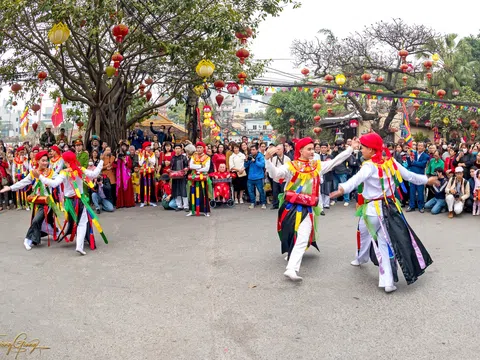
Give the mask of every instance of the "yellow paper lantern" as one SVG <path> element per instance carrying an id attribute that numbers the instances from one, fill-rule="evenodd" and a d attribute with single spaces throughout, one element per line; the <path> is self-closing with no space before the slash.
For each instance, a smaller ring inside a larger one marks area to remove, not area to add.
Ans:
<path id="1" fill-rule="evenodd" d="M 205 87 L 202 85 L 199 85 L 195 86 L 193 90 L 197 96 L 199 96 L 205 91 Z"/>
<path id="2" fill-rule="evenodd" d="M 443 122 L 446 126 L 447 125 L 450 123 L 450 119 L 447 117 L 446 116 L 443 120 Z"/>
<path id="3" fill-rule="evenodd" d="M 216 136 L 215 138 L 216 140 L 220 140 L 222 138 L 220 136 Z"/>
<path id="4" fill-rule="evenodd" d="M 54 44 L 58 46 L 66 42 L 68 39 L 70 35 L 70 31 L 68 27 L 68 26 L 61 22 L 56 24 L 55 24 L 48 33 L 48 37 L 50 41 Z"/>
<path id="5" fill-rule="evenodd" d="M 215 67 L 215 65 L 209 60 L 201 60 L 196 67 L 196 72 L 199 77 L 204 78 L 204 81 L 213 74 Z"/>
<path id="6" fill-rule="evenodd" d="M 336 75 L 335 80 L 336 84 L 341 87 L 341 86 L 345 84 L 346 80 L 346 79 L 345 75 L 341 74 L 337 74 L 339 75 Z"/>
<path id="7" fill-rule="evenodd" d="M 440 58 L 439 54 L 437 53 L 436 53 L 432 55 L 432 60 L 435 62 L 437 62 Z"/>
<path id="8" fill-rule="evenodd" d="M 276 108 L 276 112 L 277 114 L 278 115 L 282 114 L 283 110 L 280 108 Z"/>
<path id="9" fill-rule="evenodd" d="M 209 126 L 210 122 L 208 119 L 204 119 L 203 123 L 205 127 L 206 126 Z"/>
<path id="10" fill-rule="evenodd" d="M 411 93 L 410 92 L 409 97 L 416 98 L 417 96 L 413 93 Z"/>
<path id="11" fill-rule="evenodd" d="M 266 126 L 269 126 L 270 124 L 269 120 L 268 122 L 267 120 L 265 123 Z"/>

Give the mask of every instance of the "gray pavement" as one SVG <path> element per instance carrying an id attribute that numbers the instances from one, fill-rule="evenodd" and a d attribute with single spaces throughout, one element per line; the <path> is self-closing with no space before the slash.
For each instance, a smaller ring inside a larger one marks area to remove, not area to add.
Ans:
<path id="1" fill-rule="evenodd" d="M 480 245 L 478 234 L 480 219 L 469 214 L 450 220 L 446 216 L 414 213 L 407 214 L 410 223 L 430 252 L 434 262 L 415 284 L 407 286 L 402 276 L 396 293 L 388 294 L 378 287 L 377 268 L 370 264 L 356 268 L 349 264 L 354 255 L 356 223 L 353 206 L 345 208 L 339 204 L 321 218 L 322 236 L 319 242 L 321 253 L 311 248 L 305 256 L 300 275 L 305 278 L 302 284 L 291 283 L 282 277 L 285 264 L 275 230 L 276 212 L 257 208 L 249 211 L 246 204 L 233 209 L 216 209 L 210 218 L 186 218 L 184 214 L 167 211 L 160 208 L 127 209 L 100 216 L 103 227 L 110 241 L 108 245 L 99 242 L 98 249 L 84 257 L 76 255 L 73 244 L 54 244 L 49 248 L 43 245 L 28 252 L 21 245 L 29 222 L 29 213 L 12 211 L 0 213 L 0 268 L 1 274 L 0 321 L 0 341 L 11 341 L 16 334 L 24 332 L 52 349 L 19 356 L 25 359 L 175 359 L 198 360 L 237 359 L 272 360 L 295 359 L 479 359 L 480 299 L 479 275 Z M 0 348 L 0 359 L 13 359 L 14 355 L 5 356 L 6 348 Z"/>

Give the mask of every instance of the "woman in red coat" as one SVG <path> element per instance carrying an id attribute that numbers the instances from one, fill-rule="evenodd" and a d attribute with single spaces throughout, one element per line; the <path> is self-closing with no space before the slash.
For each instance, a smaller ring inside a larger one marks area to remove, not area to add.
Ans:
<path id="1" fill-rule="evenodd" d="M 117 155 L 116 164 L 116 196 L 117 194 L 116 206 L 117 208 L 128 207 L 135 207 L 133 186 L 131 177 L 131 173 L 133 166 L 131 158 L 127 150 L 128 148 L 126 144 L 122 142 L 121 149 Z"/>
<path id="2" fill-rule="evenodd" d="M 226 166 L 226 158 L 225 149 L 223 144 L 219 144 L 217 148 L 217 152 L 213 155 L 212 159 L 214 167 L 214 171 L 217 172 L 219 171 L 219 167 L 221 164 L 225 164 Z"/>
<path id="3" fill-rule="evenodd" d="M 457 155 L 457 150 L 452 147 L 449 151 L 449 155 L 451 155 L 445 159 L 445 161 L 444 170 L 447 175 L 452 175 L 455 173 L 455 169 L 456 165 L 454 163 L 455 159 Z"/>

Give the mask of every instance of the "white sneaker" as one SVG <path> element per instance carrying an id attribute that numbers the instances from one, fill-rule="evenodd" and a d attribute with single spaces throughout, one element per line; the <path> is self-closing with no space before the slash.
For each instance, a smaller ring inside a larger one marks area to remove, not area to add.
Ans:
<path id="1" fill-rule="evenodd" d="M 191 212 L 189 212 L 185 215 L 188 217 L 193 215 L 193 213 Z"/>
<path id="2" fill-rule="evenodd" d="M 360 264 L 358 260 L 359 259 L 356 259 L 350 262 L 352 263 L 349 263 L 353 266 L 360 266 Z"/>
<path id="3" fill-rule="evenodd" d="M 25 249 L 28 251 L 31 250 L 32 241 L 28 239 L 25 239 L 24 242 Z"/>
<path id="4" fill-rule="evenodd" d="M 239 202 L 241 203 L 239 204 L 244 204 L 244 201 L 242 197 Z"/>
<path id="5" fill-rule="evenodd" d="M 285 258 L 285 261 L 288 261 L 288 254 Z"/>
<path id="6" fill-rule="evenodd" d="M 255 205 L 254 204 L 250 204 L 248 208 L 250 209 L 254 209 Z"/>
<path id="7" fill-rule="evenodd" d="M 293 270 L 286 270 L 283 275 L 291 280 L 296 282 L 304 280 L 303 279 L 303 278 L 298 276 L 296 272 Z"/>
<path id="8" fill-rule="evenodd" d="M 206 217 L 210 217 L 210 213 L 206 213 L 204 214 Z"/>
<path id="9" fill-rule="evenodd" d="M 142 208 L 146 205 L 143 203 L 142 203 L 140 204 L 140 208 Z"/>
<path id="10" fill-rule="evenodd" d="M 238 198 L 237 200 L 236 198 L 234 203 L 236 204 L 239 204 Z"/>
<path id="11" fill-rule="evenodd" d="M 385 288 L 385 292 L 388 293 L 389 293 L 393 292 L 397 290 L 396 286 L 386 286 Z"/>
<path id="12" fill-rule="evenodd" d="M 150 206 L 155 207 L 157 207 L 157 204 L 155 203 L 150 203 Z"/>
<path id="13" fill-rule="evenodd" d="M 344 205 L 344 207 L 348 207 L 349 206 L 349 202 L 345 202 Z"/>
<path id="14" fill-rule="evenodd" d="M 331 201 L 330 205 L 332 206 L 335 205 L 335 201 Z"/>
<path id="15" fill-rule="evenodd" d="M 266 205 L 264 203 L 261 207 L 262 209 L 266 209 Z"/>
<path id="16" fill-rule="evenodd" d="M 86 252 L 84 250 L 76 249 L 76 253 L 77 252 L 82 255 L 84 255 L 82 256 L 86 255 Z"/>

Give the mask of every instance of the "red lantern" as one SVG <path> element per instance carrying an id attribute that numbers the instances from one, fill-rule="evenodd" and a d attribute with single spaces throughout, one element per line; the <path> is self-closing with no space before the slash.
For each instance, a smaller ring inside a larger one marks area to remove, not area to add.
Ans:
<path id="1" fill-rule="evenodd" d="M 112 30 L 112 33 L 118 43 L 121 43 L 126 35 L 129 33 L 129 27 L 123 24 L 118 24 L 120 25 L 115 25 Z"/>
<path id="2" fill-rule="evenodd" d="M 32 126 L 33 131 L 36 132 L 38 127 L 38 123 L 33 123 Z"/>
<path id="3" fill-rule="evenodd" d="M 408 65 L 406 63 L 402 63 L 400 66 L 400 69 L 405 73 L 406 73 L 408 69 Z"/>
<path id="4" fill-rule="evenodd" d="M 245 60 L 246 59 L 248 58 L 250 54 L 248 50 L 244 48 L 240 48 L 242 49 L 237 50 L 236 55 L 240 60 L 240 63 L 243 64 L 244 64 Z"/>
<path id="5" fill-rule="evenodd" d="M 313 130 L 315 134 L 319 135 L 322 131 L 322 128 L 320 127 L 315 127 Z"/>
<path id="6" fill-rule="evenodd" d="M 372 90 L 368 87 L 365 87 L 364 90 L 366 91 L 370 91 Z"/>
<path id="7" fill-rule="evenodd" d="M 416 112 L 419 108 L 420 106 L 420 104 L 418 102 L 414 102 L 413 106 Z"/>
<path id="8" fill-rule="evenodd" d="M 382 83 L 384 80 L 385 79 L 381 76 L 378 76 L 376 79 L 377 82 Z"/>
<path id="9" fill-rule="evenodd" d="M 316 124 L 317 123 L 320 122 L 321 118 L 319 115 L 315 115 L 317 116 L 314 116 L 314 120 Z"/>
<path id="10" fill-rule="evenodd" d="M 324 78 L 324 80 L 328 83 L 329 83 L 334 80 L 334 79 L 333 75 L 327 74 Z"/>
<path id="11" fill-rule="evenodd" d="M 315 112 L 319 113 L 317 112 L 321 109 L 322 105 L 319 103 L 314 103 L 312 106 L 315 111 Z"/>
<path id="12" fill-rule="evenodd" d="M 307 77 L 310 71 L 309 69 L 305 68 L 304 67 L 301 71 L 302 74 L 306 77 Z"/>
<path id="13" fill-rule="evenodd" d="M 15 83 L 11 86 L 11 91 L 16 95 L 22 88 L 21 84 Z"/>
<path id="14" fill-rule="evenodd" d="M 335 95 L 332 93 L 327 93 L 325 96 L 325 101 L 328 103 L 332 103 L 333 99 L 334 101 Z"/>
<path id="15" fill-rule="evenodd" d="M 144 92 L 144 91 L 146 87 L 146 85 L 142 84 L 140 84 L 139 87 L 140 92 Z"/>
<path id="16" fill-rule="evenodd" d="M 379 93 L 383 93 L 383 90 L 381 89 L 377 89 L 376 92 Z"/>
<path id="17" fill-rule="evenodd" d="M 120 66 L 120 62 L 123 60 L 123 56 L 119 53 L 116 53 L 112 55 L 112 61 L 114 62 L 113 67 L 116 69 L 115 76 L 118 76 L 118 70 Z"/>
<path id="18" fill-rule="evenodd" d="M 470 126 L 475 127 L 477 124 L 476 120 L 472 119 L 471 121 L 470 119 Z"/>
<path id="19" fill-rule="evenodd" d="M 39 72 L 37 76 L 39 77 L 37 78 L 41 81 L 44 81 L 47 77 L 48 76 L 47 72 L 43 71 L 42 71 L 40 72 Z"/>
<path id="20" fill-rule="evenodd" d="M 224 98 L 225 97 L 221 94 L 217 94 L 215 100 L 216 98 L 216 101 L 219 107 L 220 106 L 221 106 L 223 102 Z"/>
<path id="21" fill-rule="evenodd" d="M 152 85 L 154 81 L 152 78 L 147 78 L 145 81 L 146 84 L 148 85 Z"/>
<path id="22" fill-rule="evenodd" d="M 214 82 L 214 86 L 218 92 L 222 92 L 221 91 L 225 86 L 225 82 L 222 80 L 217 80 Z"/>
<path id="23" fill-rule="evenodd" d="M 84 124 L 83 121 L 80 120 L 76 122 L 77 127 L 80 129 L 82 128 Z"/>
<path id="24" fill-rule="evenodd" d="M 293 134 L 294 134 L 295 128 L 293 127 L 290 128 L 290 133 Z"/>
<path id="25" fill-rule="evenodd" d="M 432 79 L 432 73 L 428 72 L 426 75 L 427 79 L 430 80 Z"/>
<path id="26" fill-rule="evenodd" d="M 407 84 L 408 76 L 403 76 L 402 79 L 405 86 Z"/>
<path id="27" fill-rule="evenodd" d="M 295 124 L 296 120 L 294 118 L 290 118 L 289 121 L 289 123 L 293 126 Z"/>
<path id="28" fill-rule="evenodd" d="M 416 126 L 418 126 L 420 121 L 420 119 L 421 118 L 417 117 L 415 119 Z"/>
<path id="29" fill-rule="evenodd" d="M 352 128 L 357 128 L 359 125 L 359 121 L 355 119 L 351 119 L 349 123 L 349 126 Z"/>
<path id="30" fill-rule="evenodd" d="M 151 97 L 152 97 L 152 93 L 151 91 L 147 91 L 145 94 L 146 100 L 149 101 L 150 101 Z"/>
<path id="31" fill-rule="evenodd" d="M 425 126 L 430 127 L 431 125 L 431 121 L 430 120 L 426 120 L 425 122 Z"/>
<path id="32" fill-rule="evenodd" d="M 239 83 L 243 85 L 244 84 L 247 77 L 247 74 L 244 72 L 240 72 L 237 76 L 239 80 Z"/>
<path id="33" fill-rule="evenodd" d="M 416 96 L 418 96 L 420 94 L 420 90 L 416 89 L 412 90 L 412 93 Z"/>
<path id="34" fill-rule="evenodd" d="M 439 99 L 443 99 L 444 95 L 445 97 L 446 91 L 442 89 L 439 89 L 437 92 L 437 96 L 441 98 Z"/>
<path id="35" fill-rule="evenodd" d="M 433 65 L 433 61 L 429 60 L 427 60 L 423 62 L 423 66 L 427 69 L 428 72 L 430 69 Z"/>
<path id="36" fill-rule="evenodd" d="M 327 112 L 329 116 L 333 116 L 334 115 L 333 110 L 332 108 L 328 108 L 327 111 Z"/>
<path id="37" fill-rule="evenodd" d="M 40 109 L 41 108 L 39 104 L 35 104 L 31 106 L 31 108 L 34 112 L 36 114 Z"/>
<path id="38" fill-rule="evenodd" d="M 365 73 L 361 75 L 361 78 L 364 82 L 364 84 L 368 84 L 366 83 L 371 79 L 371 75 L 367 73 Z"/>
<path id="39" fill-rule="evenodd" d="M 235 95 L 239 90 L 239 87 L 237 83 L 232 82 L 227 85 L 227 90 L 231 95 Z"/>
<path id="40" fill-rule="evenodd" d="M 407 50 L 403 49 L 399 51 L 398 54 L 401 57 L 402 61 L 406 61 L 406 57 L 410 54 L 409 53 Z"/>
<path id="41" fill-rule="evenodd" d="M 240 40 L 241 43 L 244 44 L 246 43 L 248 38 L 250 38 L 253 34 L 252 28 L 246 27 L 245 28 L 239 31 L 235 32 L 235 37 Z"/>
<path id="42" fill-rule="evenodd" d="M 457 125 L 462 125 L 463 122 L 461 118 L 458 118 L 457 121 Z"/>

